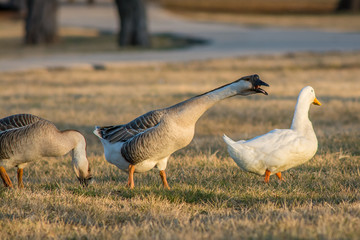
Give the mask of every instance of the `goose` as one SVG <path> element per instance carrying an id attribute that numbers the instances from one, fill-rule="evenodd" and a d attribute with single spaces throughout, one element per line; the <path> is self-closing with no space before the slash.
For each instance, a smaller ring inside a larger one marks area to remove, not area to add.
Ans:
<path id="1" fill-rule="evenodd" d="M 271 175 L 275 173 L 279 180 L 284 180 L 281 175 L 281 172 L 302 164 L 308 161 L 317 153 L 318 143 L 311 121 L 309 119 L 308 114 L 311 104 L 317 105 L 321 105 L 315 95 L 315 91 L 310 85 L 302 89 L 299 94 L 291 127 L 290 129 L 275 129 L 266 134 L 247 140 L 234 141 L 226 135 L 222 136 L 225 142 L 230 156 L 242 170 L 261 175 L 265 175 L 265 182 L 268 183 Z"/>
<path id="2" fill-rule="evenodd" d="M 262 93 L 268 95 L 266 91 L 260 88 L 261 85 L 270 86 L 261 80 L 257 74 L 243 77 L 231 83 L 194 97 L 167 108 L 154 110 L 142 115 L 126 124 L 113 126 L 95 127 L 94 134 L 99 137 L 104 149 L 105 158 L 109 163 L 113 164 L 121 170 L 128 172 L 128 181 L 127 185 L 130 189 L 134 189 L 134 183 L 133 176 L 134 172 L 147 172 L 155 167 L 160 171 L 160 175 L 164 188 L 170 189 L 166 177 L 165 171 L 169 157 L 174 152 L 188 145 L 193 138 L 196 122 L 203 114 L 208 109 L 220 100 L 237 95 L 242 95 L 244 96 L 257 93 Z"/>
<path id="3" fill-rule="evenodd" d="M 83 186 L 86 186 L 92 177 L 88 161 L 86 155 L 86 142 L 84 136 L 76 130 L 71 130 L 59 131 L 53 123 L 34 115 L 28 114 L 17 114 L 0 119 L 0 175 L 5 187 L 13 188 L 11 180 L 6 172 L 5 168 L 17 167 L 18 188 L 23 188 L 23 168 L 27 166 L 30 162 L 36 161 L 40 158 L 45 157 L 55 157 L 64 155 L 72 150 L 72 160 L 73 168 L 78 179 Z"/>

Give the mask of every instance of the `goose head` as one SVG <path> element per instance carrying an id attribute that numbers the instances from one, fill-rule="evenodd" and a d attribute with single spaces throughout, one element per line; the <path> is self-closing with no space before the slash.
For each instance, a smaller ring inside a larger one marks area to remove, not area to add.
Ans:
<path id="1" fill-rule="evenodd" d="M 265 95 L 269 95 L 268 94 L 264 89 L 260 88 L 261 86 L 265 86 L 269 87 L 269 85 L 261 80 L 260 81 L 259 75 L 255 74 L 253 75 L 251 75 L 242 77 L 236 81 L 237 83 L 242 85 L 238 93 L 238 95 L 242 95 L 244 96 L 252 94 L 261 93 Z"/>
<path id="2" fill-rule="evenodd" d="M 72 162 L 74 171 L 79 181 L 82 186 L 86 187 L 89 185 L 88 184 L 92 182 L 92 177 L 90 165 L 86 154 L 86 143 L 85 138 L 81 134 L 76 131 L 72 131 L 77 138 L 77 144 L 73 150 L 72 153 Z"/>
<path id="3" fill-rule="evenodd" d="M 73 161 L 72 159 L 73 167 L 74 171 L 79 181 L 82 186 L 86 187 L 92 182 L 92 178 L 91 169 L 90 167 L 87 159 L 86 156 L 80 158 L 78 157 L 74 154 Z"/>
<path id="4" fill-rule="evenodd" d="M 300 91 L 297 102 L 295 107 L 295 111 L 292 123 L 291 128 L 292 129 L 302 132 L 306 134 L 309 129 L 313 129 L 308 127 L 311 123 L 309 119 L 308 114 L 310 107 L 312 104 L 321 106 L 321 104 L 317 98 L 316 99 L 315 90 L 310 86 L 306 86 Z"/>
<path id="5" fill-rule="evenodd" d="M 92 179 L 91 169 L 89 166 L 88 171 L 88 172 L 86 176 L 80 176 L 79 174 L 78 179 L 80 183 L 83 187 L 87 187 L 88 185 L 92 183 L 93 180 Z"/>
<path id="6" fill-rule="evenodd" d="M 302 102 L 309 105 L 311 104 L 321 106 L 321 104 L 317 98 L 316 99 L 315 91 L 311 86 L 307 86 L 303 88 L 300 93 L 299 96 L 298 102 Z"/>

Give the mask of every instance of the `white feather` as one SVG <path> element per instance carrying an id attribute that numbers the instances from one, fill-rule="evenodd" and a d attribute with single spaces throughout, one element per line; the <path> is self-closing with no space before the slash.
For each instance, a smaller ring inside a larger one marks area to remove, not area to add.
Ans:
<path id="1" fill-rule="evenodd" d="M 228 147 L 229 154 L 235 162 L 242 170 L 262 175 L 268 170 L 273 174 L 281 172 L 304 163 L 311 159 L 316 153 L 318 145 L 317 139 L 308 116 L 308 111 L 311 103 L 314 103 L 316 98 L 313 88 L 308 86 L 302 89 L 299 95 L 297 104 L 291 129 L 275 129 L 266 134 L 254 138 L 246 141 L 242 140 L 236 142 L 225 135 L 223 138 Z"/>

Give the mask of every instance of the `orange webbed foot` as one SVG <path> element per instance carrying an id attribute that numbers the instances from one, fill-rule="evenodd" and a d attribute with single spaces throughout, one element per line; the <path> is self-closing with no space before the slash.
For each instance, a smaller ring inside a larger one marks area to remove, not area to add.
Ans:
<path id="1" fill-rule="evenodd" d="M 160 176 L 162 180 L 164 188 L 168 190 L 170 190 L 170 188 L 167 181 L 166 176 L 165 170 L 161 170 L 160 172 Z"/>
<path id="2" fill-rule="evenodd" d="M 280 181 L 286 182 L 284 178 L 282 176 L 281 172 L 277 172 L 279 173 L 276 173 L 276 175 Z"/>
<path id="3" fill-rule="evenodd" d="M 18 188 L 22 189 L 24 188 L 23 181 L 23 170 L 22 168 L 18 168 L 17 170 L 18 184 Z"/>
<path id="4" fill-rule="evenodd" d="M 134 181 L 133 177 L 135 169 L 135 165 L 130 164 L 129 167 L 128 171 L 129 175 L 128 182 L 127 186 L 131 189 L 135 188 L 134 187 Z"/>
<path id="5" fill-rule="evenodd" d="M 265 183 L 269 183 L 271 172 L 267 169 L 266 168 L 265 175 L 265 181 L 264 179 Z"/>
<path id="6" fill-rule="evenodd" d="M 0 176 L 3 182 L 5 187 L 12 188 L 13 186 L 11 180 L 8 175 L 4 167 L 0 166 Z"/>

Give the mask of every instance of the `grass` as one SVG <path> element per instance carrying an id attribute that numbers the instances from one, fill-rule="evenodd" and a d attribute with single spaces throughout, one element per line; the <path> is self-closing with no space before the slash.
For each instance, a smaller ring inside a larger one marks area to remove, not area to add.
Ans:
<path id="1" fill-rule="evenodd" d="M 333 52 L 320 54 L 304 53 L 270 56 L 259 56 L 170 64 L 138 65 L 110 67 L 102 70 L 88 69 L 41 70 L 22 72 L 2 73 L 0 84 L 0 100 L 2 104 L 2 116 L 26 112 L 41 116 L 54 122 L 60 129 L 75 128 L 84 134 L 88 142 L 87 153 L 96 181 L 87 188 L 81 188 L 71 168 L 71 156 L 43 159 L 30 165 L 24 172 L 25 190 L 0 188 L 0 239 L 214 239 L 357 239 L 360 233 L 360 157 L 359 144 L 360 122 L 360 52 L 342 53 Z M 236 97 L 224 100 L 205 113 L 197 124 L 195 137 L 189 146 L 173 154 L 169 161 L 167 173 L 171 190 L 163 190 L 157 170 L 135 175 L 135 187 L 133 191 L 126 188 L 127 174 L 106 162 L 100 142 L 92 133 L 94 125 L 122 124 L 150 110 L 165 107 L 232 81 L 241 76 L 258 73 L 262 79 L 272 86 L 268 88 L 269 96 Z M 235 139 L 250 138 L 276 128 L 289 128 L 297 96 L 301 88 L 307 85 L 313 86 L 323 106 L 311 106 L 310 116 L 319 140 L 319 151 L 308 163 L 283 173 L 287 181 L 280 183 L 272 176 L 268 185 L 263 182 L 263 177 L 243 172 L 236 165 L 228 155 L 221 137 L 223 132 Z M 15 183 L 16 169 L 8 169 L 9 175 Z"/>

